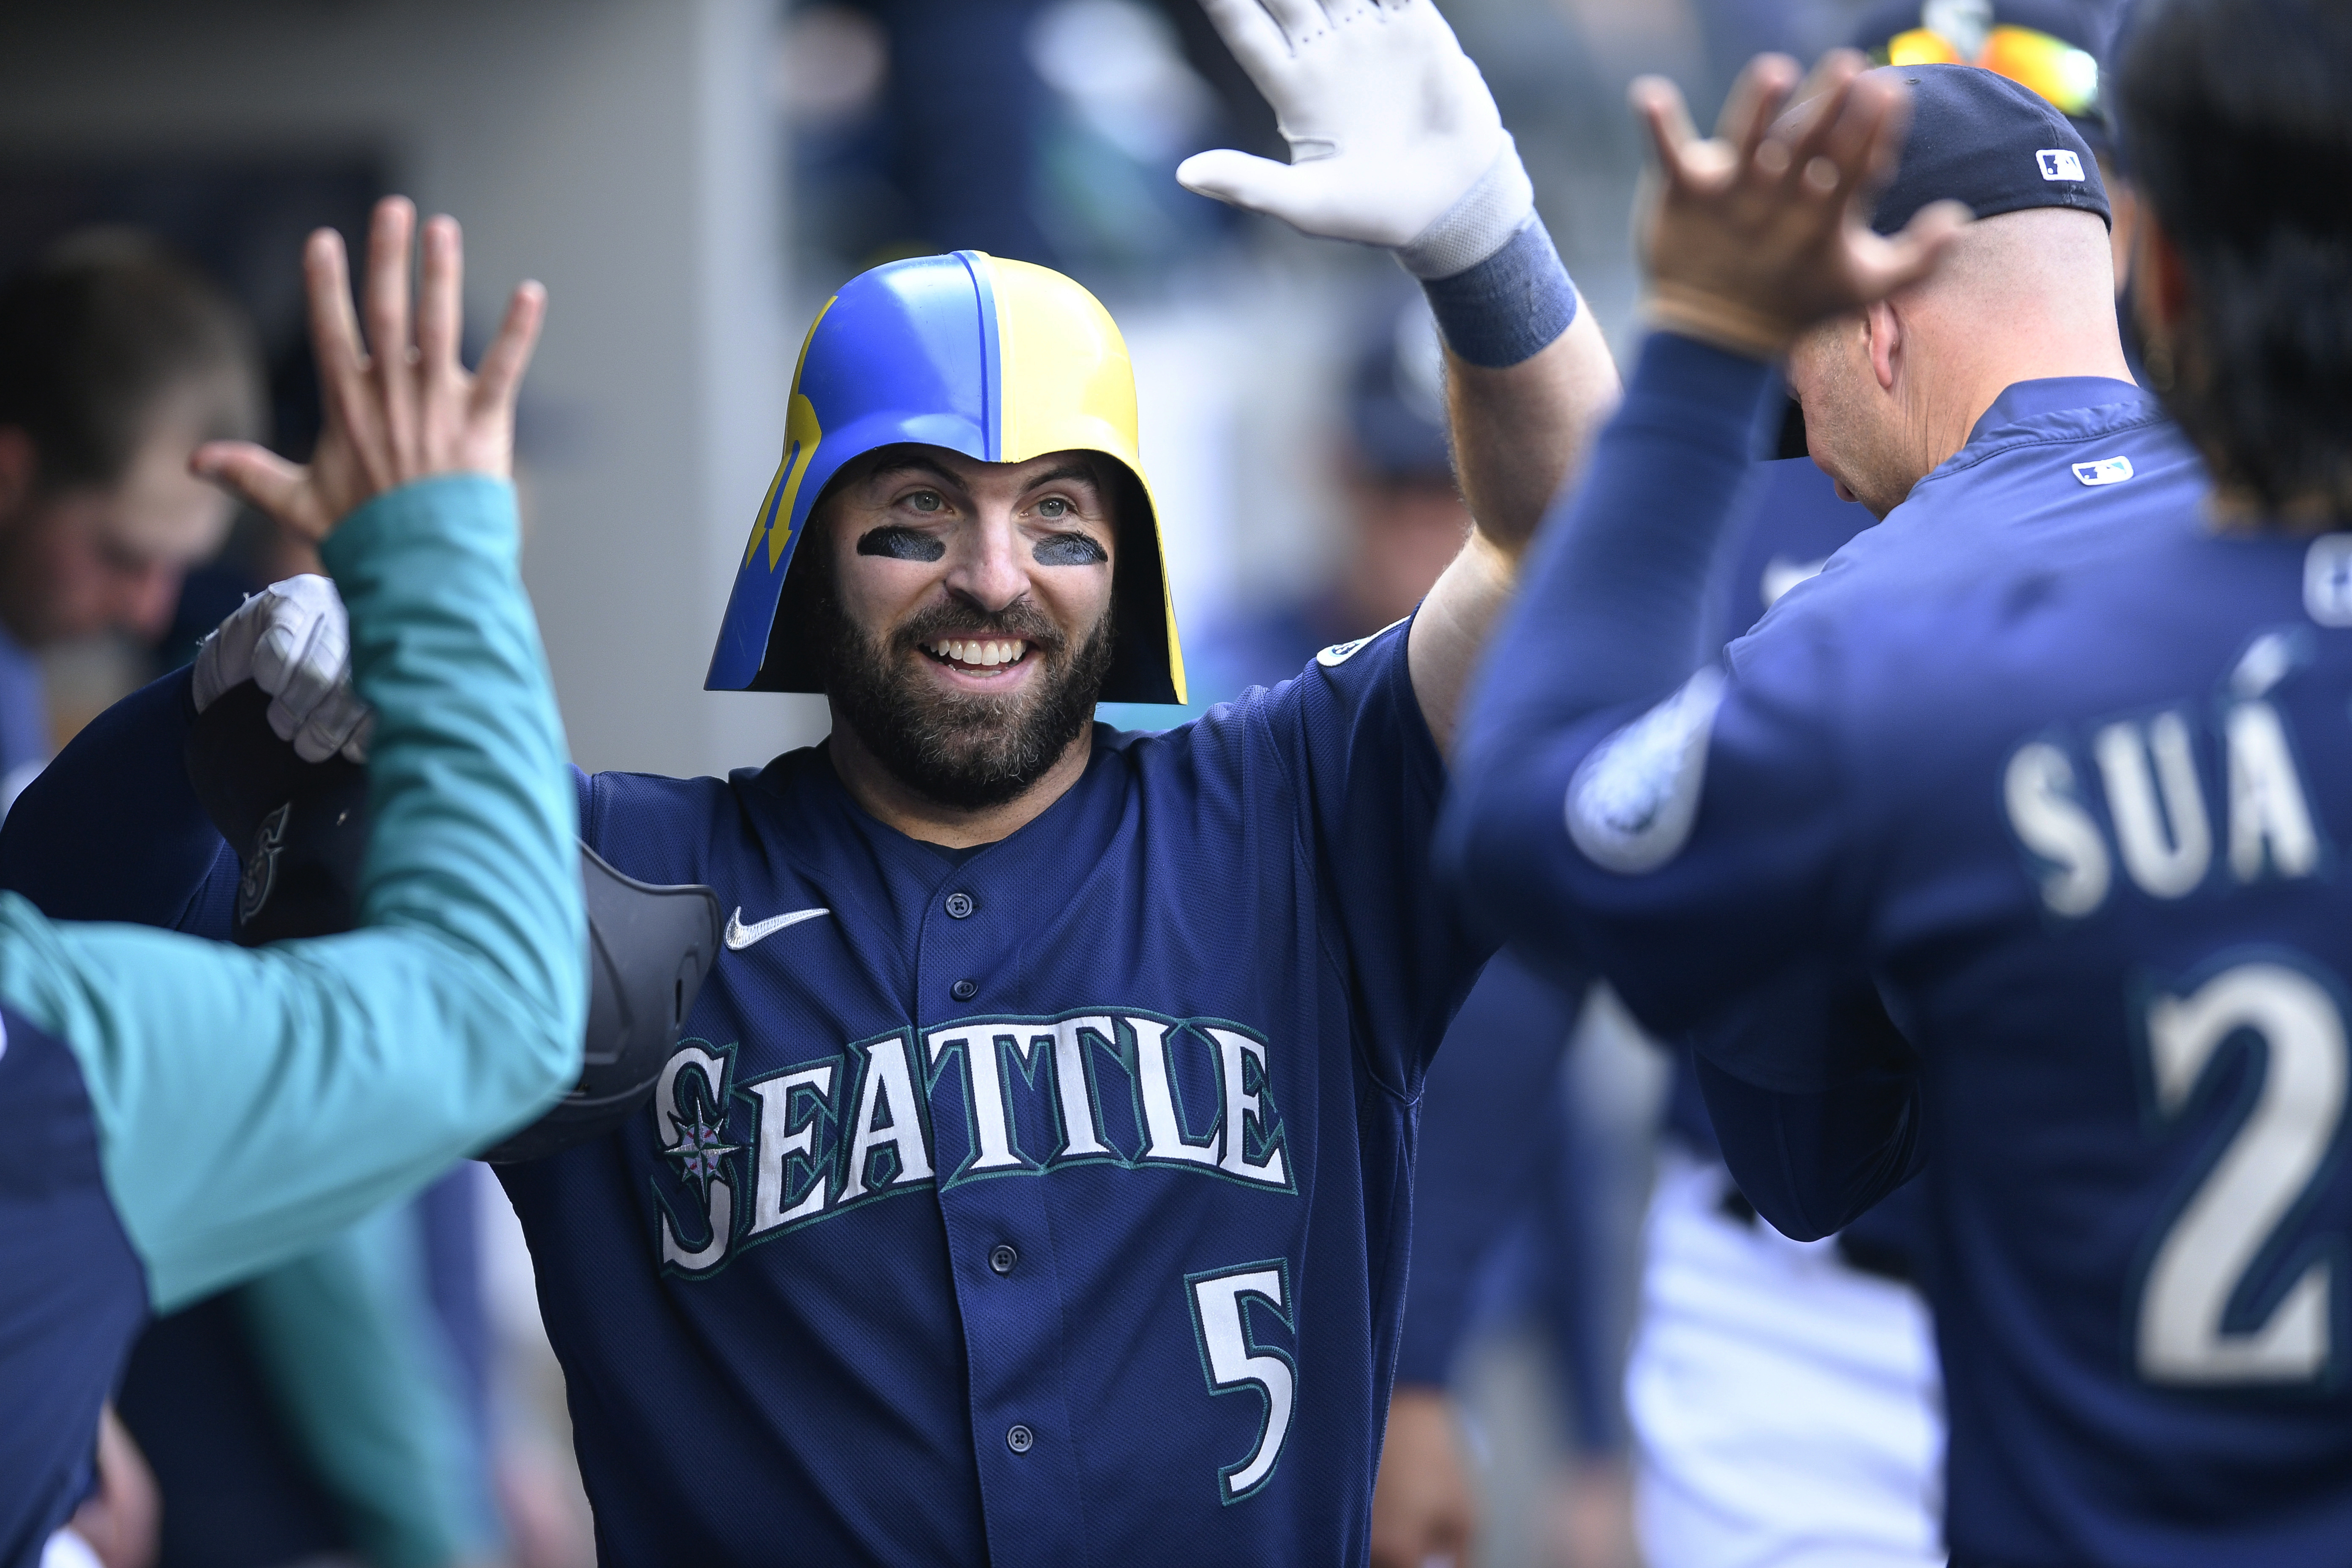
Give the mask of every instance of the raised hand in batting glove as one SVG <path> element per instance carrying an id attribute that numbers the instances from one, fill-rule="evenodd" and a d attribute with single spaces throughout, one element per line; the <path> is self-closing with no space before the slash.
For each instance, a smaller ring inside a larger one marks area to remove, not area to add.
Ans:
<path id="1" fill-rule="evenodd" d="M 303 574 L 274 584 L 247 599 L 200 645 L 193 674 L 193 698 L 199 713 L 226 691 L 251 678 L 272 700 L 266 712 L 273 731 L 308 762 L 321 762 L 339 752 L 353 762 L 364 763 L 373 715 L 351 685 L 350 646 L 344 607 L 332 584 L 325 577 Z"/>
<path id="2" fill-rule="evenodd" d="M 1484 79 L 1431 0 L 1202 0 L 1215 27 L 1275 110 L 1293 159 L 1287 165 L 1226 149 L 1195 154 L 1178 167 L 1177 179 L 1193 192 L 1284 220 L 1306 234 L 1389 247 L 1415 276 L 1435 279 L 1459 274 L 1499 250 L 1533 216 L 1533 191 Z"/>

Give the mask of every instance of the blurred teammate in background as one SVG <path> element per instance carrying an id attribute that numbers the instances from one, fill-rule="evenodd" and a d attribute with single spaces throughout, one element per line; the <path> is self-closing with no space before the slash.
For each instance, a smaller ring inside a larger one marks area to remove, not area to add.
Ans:
<path id="1" fill-rule="evenodd" d="M 113 629 L 150 641 L 168 626 L 184 572 L 219 549 L 235 503 L 186 470 L 186 455 L 204 440 L 257 437 L 264 404 L 259 357 L 245 318 L 208 280 L 151 242 L 127 231 L 94 231 L 64 242 L 0 289 L 0 815 L 47 760 L 55 745 L 35 652 L 52 644 Z"/>

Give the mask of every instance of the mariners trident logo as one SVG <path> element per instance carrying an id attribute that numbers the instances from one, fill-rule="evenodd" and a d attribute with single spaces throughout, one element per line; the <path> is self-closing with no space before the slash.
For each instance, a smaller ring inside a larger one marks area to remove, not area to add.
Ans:
<path id="1" fill-rule="evenodd" d="M 289 801 L 270 813 L 257 827 L 253 850 L 248 856 L 238 887 L 237 919 L 240 923 L 250 922 L 262 911 L 273 891 L 291 805 Z"/>
<path id="2" fill-rule="evenodd" d="M 737 1047 L 683 1041 L 657 1081 L 654 1109 L 660 1152 L 682 1179 L 674 1186 L 656 1180 L 663 1265 L 685 1275 L 709 1271 L 735 1250 L 908 1188 L 1006 1175 L 1046 1176 L 1076 1164 L 1181 1170 L 1265 1193 L 1296 1193 L 1283 1125 L 1273 1096 L 1268 1042 L 1242 1026 L 1223 1019 L 1173 1019 L 1138 1012 L 1084 1011 L 1045 1017 L 985 1017 L 883 1036 L 741 1082 L 736 1079 Z"/>

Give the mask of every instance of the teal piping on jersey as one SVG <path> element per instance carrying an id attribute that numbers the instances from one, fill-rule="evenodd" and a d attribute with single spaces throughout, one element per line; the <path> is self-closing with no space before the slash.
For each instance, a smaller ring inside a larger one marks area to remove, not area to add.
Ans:
<path id="1" fill-rule="evenodd" d="M 321 1248 L 260 1276 L 239 1289 L 234 1298 L 254 1355 L 297 1446 L 339 1506 L 354 1548 L 373 1568 L 426 1568 L 496 1558 L 505 1548 L 487 1487 L 488 1467 L 463 1410 L 457 1371 L 426 1289 L 420 1212 L 410 1204 L 381 1211 L 341 1233 Z"/>
<path id="2" fill-rule="evenodd" d="M 373 836 L 363 870 L 357 931 L 250 951 L 146 928 L 49 921 L 20 897 L 0 894 L 0 1000 L 66 1043 L 79 1063 L 99 1134 L 102 1171 L 118 1216 L 147 1270 L 151 1302 L 163 1311 L 300 1253 L 535 1116 L 577 1079 L 585 1003 L 584 928 L 574 841 L 576 807 L 550 679 L 516 563 L 519 533 L 511 486 L 475 474 L 425 479 L 376 499 L 343 522 L 321 550 L 349 608 L 355 683 L 378 713 L 370 768 Z"/>

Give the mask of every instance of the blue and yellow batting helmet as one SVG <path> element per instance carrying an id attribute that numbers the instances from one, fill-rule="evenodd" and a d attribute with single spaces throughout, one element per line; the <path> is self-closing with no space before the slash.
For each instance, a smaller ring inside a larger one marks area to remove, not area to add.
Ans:
<path id="1" fill-rule="evenodd" d="M 964 251 L 887 264 L 854 278 L 820 311 L 802 348 L 788 407 L 782 458 L 759 509 L 724 617 L 706 684 L 708 689 L 821 690 L 820 672 L 791 628 L 777 624 L 785 582 L 809 517 L 828 482 L 850 459 L 887 445 L 922 442 L 991 462 L 1018 462 L 1059 450 L 1090 450 L 1116 459 L 1132 478 L 1142 518 L 1123 515 L 1118 575 L 1119 640 L 1101 696 L 1107 700 L 1183 702 L 1186 686 L 1155 506 L 1139 456 L 1137 406 L 1130 360 L 1116 323 L 1091 293 L 1061 274 L 1034 265 Z"/>

